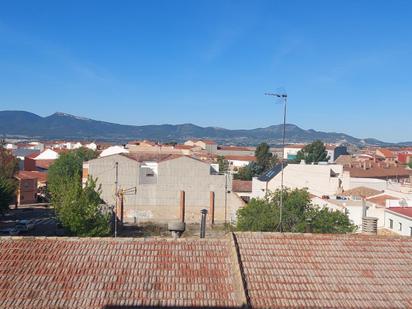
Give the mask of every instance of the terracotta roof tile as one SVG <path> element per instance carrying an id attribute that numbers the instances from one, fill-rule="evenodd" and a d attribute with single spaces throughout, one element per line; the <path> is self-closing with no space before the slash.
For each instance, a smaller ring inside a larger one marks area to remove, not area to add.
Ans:
<path id="1" fill-rule="evenodd" d="M 107 306 L 177 306 L 181 307 L 212 306 L 228 307 L 237 305 L 235 297 L 235 289 L 231 273 L 231 253 L 227 240 L 185 240 L 169 241 L 165 240 L 61 239 L 33 239 L 27 238 L 18 240 L 2 238 L 1 242 L 0 261 L 0 308 L 103 308 Z"/>
<path id="2" fill-rule="evenodd" d="M 399 198 L 385 194 L 384 195 L 380 195 L 375 197 L 368 198 L 367 201 L 381 206 L 386 206 L 386 200 L 399 200 Z"/>
<path id="3" fill-rule="evenodd" d="M 357 187 L 346 191 L 341 194 L 341 195 L 346 196 L 352 196 L 365 197 L 369 197 L 377 195 L 382 193 L 382 191 L 380 191 L 370 188 L 360 186 L 362 187 Z"/>
<path id="4" fill-rule="evenodd" d="M 252 192 L 252 181 L 236 180 L 235 178 L 232 182 L 232 190 L 235 192 Z"/>
<path id="5" fill-rule="evenodd" d="M 386 211 L 389 211 L 406 216 L 412 219 L 412 207 L 389 207 L 391 208 L 387 208 Z"/>
<path id="6" fill-rule="evenodd" d="M 389 308 L 403 308 L 412 306 L 412 265 L 411 261 L 412 239 L 399 237 L 395 238 L 359 235 L 284 234 L 276 233 L 237 233 L 236 235 L 245 276 L 244 276 L 252 308 Z"/>
<path id="7" fill-rule="evenodd" d="M 223 157 L 227 160 L 243 161 L 247 161 L 251 162 L 252 161 L 256 161 L 256 157 L 255 156 L 239 155 L 226 155 Z"/>
<path id="8" fill-rule="evenodd" d="M 46 182 L 47 180 L 47 173 L 35 171 L 19 171 L 16 176 L 16 178 L 21 179 L 36 179 L 40 182 Z"/>

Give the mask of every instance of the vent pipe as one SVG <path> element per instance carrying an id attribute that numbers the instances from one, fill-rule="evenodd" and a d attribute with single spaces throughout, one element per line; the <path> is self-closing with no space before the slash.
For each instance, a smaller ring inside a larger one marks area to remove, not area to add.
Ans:
<path id="1" fill-rule="evenodd" d="M 372 217 L 363 217 L 362 220 L 362 232 L 366 234 L 372 234 L 376 235 L 377 233 L 377 224 L 378 218 Z"/>
<path id="2" fill-rule="evenodd" d="M 205 238 L 206 222 L 206 217 L 208 212 L 207 209 L 202 209 L 201 212 L 201 217 L 200 234 L 200 238 Z"/>

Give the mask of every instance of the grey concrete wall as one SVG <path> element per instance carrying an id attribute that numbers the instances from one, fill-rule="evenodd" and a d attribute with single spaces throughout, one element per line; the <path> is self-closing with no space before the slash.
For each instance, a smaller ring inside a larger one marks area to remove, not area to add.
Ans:
<path id="1" fill-rule="evenodd" d="M 119 188 L 126 189 L 136 187 L 136 194 L 126 195 L 124 200 L 125 212 L 125 221 L 145 222 L 149 221 L 162 223 L 177 219 L 179 215 L 179 203 L 180 191 L 186 191 L 186 222 L 200 222 L 200 210 L 204 208 L 209 209 L 210 201 L 210 191 L 215 192 L 215 223 L 225 222 L 225 175 L 210 175 L 210 165 L 188 157 L 182 157 L 158 163 L 158 173 L 154 183 L 141 183 L 142 175 L 140 175 L 140 163 L 120 155 L 115 155 L 89 161 L 89 175 L 98 178 L 97 183 L 102 186 L 102 197 L 106 203 L 114 204 L 115 181 L 115 162 L 119 162 Z M 243 200 L 230 191 L 227 195 L 227 221 L 235 220 L 237 208 L 244 206 Z M 228 190 L 231 191 L 231 178 L 228 178 Z"/>

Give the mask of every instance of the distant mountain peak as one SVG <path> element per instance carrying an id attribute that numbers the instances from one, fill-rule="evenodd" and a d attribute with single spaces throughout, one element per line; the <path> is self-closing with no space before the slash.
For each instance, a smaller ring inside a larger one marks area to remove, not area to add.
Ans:
<path id="1" fill-rule="evenodd" d="M 84 117 L 76 116 L 68 113 L 60 112 L 55 112 L 55 113 L 49 116 L 50 117 L 56 116 L 59 117 L 66 117 L 73 118 L 79 120 L 84 120 L 91 121 L 92 119 Z"/>

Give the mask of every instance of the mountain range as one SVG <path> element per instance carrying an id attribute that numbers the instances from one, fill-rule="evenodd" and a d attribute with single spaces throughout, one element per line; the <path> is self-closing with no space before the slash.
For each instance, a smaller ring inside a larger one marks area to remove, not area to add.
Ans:
<path id="1" fill-rule="evenodd" d="M 0 135 L 10 138 L 33 139 L 97 140 L 101 141 L 124 142 L 137 139 L 147 139 L 164 142 L 181 142 L 191 138 L 212 139 L 221 144 L 255 145 L 263 141 L 273 145 L 279 145 L 282 141 L 283 125 L 275 125 L 264 128 L 233 130 L 214 127 L 201 127 L 190 123 L 174 125 L 169 124 L 136 126 L 132 125 L 124 125 L 89 119 L 59 112 L 46 117 L 42 117 L 33 113 L 22 111 L 0 111 Z M 286 143 L 304 143 L 319 139 L 327 143 L 344 142 L 360 146 L 365 145 L 378 145 L 382 146 L 399 145 L 412 145 L 412 142 L 401 143 L 397 144 L 386 143 L 373 138 L 361 139 L 342 133 L 316 131 L 312 129 L 306 130 L 292 124 L 286 124 Z"/>

